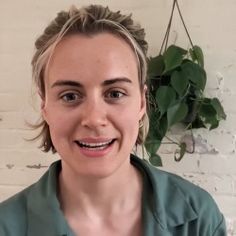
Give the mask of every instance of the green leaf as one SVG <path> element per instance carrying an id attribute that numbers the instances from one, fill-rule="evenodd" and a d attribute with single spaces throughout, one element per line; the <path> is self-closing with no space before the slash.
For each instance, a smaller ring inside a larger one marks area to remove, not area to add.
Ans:
<path id="1" fill-rule="evenodd" d="M 162 166 L 162 163 L 161 158 L 158 154 L 154 154 L 150 156 L 149 159 L 150 163 L 155 166 Z"/>
<path id="2" fill-rule="evenodd" d="M 153 112 L 150 114 L 149 112 L 149 131 L 146 140 L 148 142 L 159 141 L 161 142 L 163 138 L 166 134 L 167 130 L 167 119 L 166 115 L 160 117 L 160 113 L 158 112 Z"/>
<path id="3" fill-rule="evenodd" d="M 207 105 L 211 105 L 211 98 L 209 98 L 205 97 L 203 100 L 203 104 Z"/>
<path id="4" fill-rule="evenodd" d="M 196 86 L 199 89 L 203 91 L 205 89 L 206 81 L 206 74 L 205 70 L 201 68 L 198 64 L 189 61 L 189 62 L 184 63 L 181 67 L 188 79 L 189 80 L 193 82 Z"/>
<path id="5" fill-rule="evenodd" d="M 215 109 L 214 108 L 211 104 L 202 104 L 199 111 L 199 116 L 203 119 L 205 123 L 211 123 L 212 118 L 215 118 L 217 114 Z"/>
<path id="6" fill-rule="evenodd" d="M 161 140 L 148 140 L 145 142 L 145 146 L 147 150 L 150 155 L 156 154 L 161 144 Z"/>
<path id="7" fill-rule="evenodd" d="M 198 116 L 196 118 L 192 123 L 192 129 L 205 128 L 207 128 L 202 119 Z"/>
<path id="8" fill-rule="evenodd" d="M 155 111 L 152 109 L 153 110 L 149 111 L 149 129 L 148 134 L 146 140 L 156 140 L 156 139 L 160 140 L 161 138 L 158 134 L 157 136 L 158 124 L 160 117 L 159 113 L 160 115 L 160 113 Z"/>
<path id="9" fill-rule="evenodd" d="M 203 68 L 204 68 L 204 56 L 202 50 L 199 46 L 195 45 L 194 47 L 189 50 L 191 57 L 193 61 L 197 61 L 199 65 Z"/>
<path id="10" fill-rule="evenodd" d="M 212 119 L 211 124 L 209 129 L 211 130 L 217 128 L 219 125 L 219 119 L 218 121 L 215 117 L 215 119 Z"/>
<path id="11" fill-rule="evenodd" d="M 188 85 L 188 79 L 184 72 L 181 70 L 179 71 L 174 71 L 171 76 L 171 84 L 178 94 L 181 96 L 183 95 Z"/>
<path id="12" fill-rule="evenodd" d="M 148 75 L 151 77 L 156 77 L 161 75 L 164 70 L 165 65 L 164 63 L 164 59 L 162 55 L 160 55 L 149 59 L 148 62 Z"/>
<path id="13" fill-rule="evenodd" d="M 158 131 L 159 135 L 162 137 L 161 141 L 163 138 L 166 134 L 168 129 L 168 125 L 167 118 L 166 114 L 163 116 L 162 116 L 158 123 Z"/>
<path id="14" fill-rule="evenodd" d="M 218 119 L 217 118 L 217 113 L 215 109 L 211 103 L 204 103 L 206 104 L 202 104 L 200 108 L 199 115 L 200 119 L 206 124 L 208 124 L 210 125 L 210 129 L 214 129 L 214 128 L 218 127 L 219 123 Z M 207 101 L 210 99 L 205 98 L 207 99 L 203 99 Z"/>
<path id="15" fill-rule="evenodd" d="M 209 98 L 204 98 L 203 103 L 200 108 L 199 115 L 200 119 L 206 124 L 208 124 L 210 125 L 209 129 L 211 130 L 217 128 L 221 119 L 225 119 L 223 118 L 224 117 L 226 118 L 226 116 L 223 110 L 223 106 L 222 108 L 221 105 L 218 99 L 216 98 L 211 99 Z M 223 117 L 220 117 L 220 114 L 221 114 Z"/>
<path id="16" fill-rule="evenodd" d="M 160 109 L 161 114 L 163 114 L 167 111 L 168 107 L 169 107 L 175 102 L 176 98 L 176 93 L 174 89 L 170 87 L 166 86 L 160 86 L 157 91 L 156 94 L 156 101 L 158 105 L 159 111 Z"/>
<path id="17" fill-rule="evenodd" d="M 181 65 L 182 61 L 183 61 L 183 57 L 187 54 L 187 51 L 185 49 L 178 47 L 174 45 L 170 45 L 172 46 L 169 46 L 163 56 L 164 56 L 165 67 L 165 71 L 162 73 L 164 74 L 172 70 Z"/>
<path id="18" fill-rule="evenodd" d="M 226 115 L 222 106 L 218 98 L 213 98 L 211 101 L 212 106 L 213 106 L 217 113 L 218 118 L 219 120 L 224 119 L 224 120 L 226 119 Z"/>
<path id="19" fill-rule="evenodd" d="M 168 108 L 167 112 L 167 116 L 168 124 L 169 127 L 176 123 L 180 122 L 181 121 L 185 118 L 188 112 L 188 108 L 186 104 L 184 103 L 178 103 L 173 106 L 169 108 Z"/>
<path id="20" fill-rule="evenodd" d="M 178 161 L 182 161 L 181 160 L 185 154 L 186 152 L 187 146 L 185 142 L 184 142 L 180 144 L 180 150 L 177 150 L 175 153 L 174 157 L 175 161 L 180 162 Z"/>
<path id="21" fill-rule="evenodd" d="M 198 114 L 199 107 L 200 101 L 196 99 L 196 101 L 194 97 L 189 96 L 185 101 L 188 107 L 188 113 L 184 120 L 184 124 L 185 123 L 189 124 L 194 122 Z"/>

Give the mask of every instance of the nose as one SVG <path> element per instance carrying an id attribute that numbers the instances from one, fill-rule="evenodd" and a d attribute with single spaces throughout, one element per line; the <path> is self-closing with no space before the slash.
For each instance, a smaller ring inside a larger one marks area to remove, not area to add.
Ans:
<path id="1" fill-rule="evenodd" d="M 102 127 L 107 125 L 107 111 L 106 106 L 103 101 L 99 101 L 98 99 L 92 99 L 88 101 L 84 103 L 84 104 L 81 117 L 81 125 L 88 128 L 93 128 L 91 129 Z"/>

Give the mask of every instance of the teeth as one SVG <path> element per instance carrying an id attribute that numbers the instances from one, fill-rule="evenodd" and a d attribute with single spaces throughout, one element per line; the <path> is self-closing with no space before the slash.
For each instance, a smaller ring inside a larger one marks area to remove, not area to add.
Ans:
<path id="1" fill-rule="evenodd" d="M 106 146 L 110 144 L 113 140 L 109 140 L 111 141 L 96 143 L 90 143 L 78 141 L 79 145 L 85 147 L 90 148 L 94 148 L 101 149 L 105 147 L 103 146 Z"/>

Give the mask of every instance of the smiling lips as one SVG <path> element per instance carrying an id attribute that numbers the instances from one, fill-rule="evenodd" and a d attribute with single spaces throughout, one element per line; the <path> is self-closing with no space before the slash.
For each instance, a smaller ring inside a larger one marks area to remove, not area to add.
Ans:
<path id="1" fill-rule="evenodd" d="M 80 150 L 81 153 L 86 156 L 91 157 L 101 157 L 108 153 L 110 150 L 112 145 L 115 141 L 115 139 L 109 139 L 111 140 L 101 141 L 95 141 L 97 142 L 93 141 L 95 140 L 87 141 L 88 140 L 84 141 L 85 140 L 81 141 L 77 140 L 74 142 L 79 146 Z"/>
<path id="2" fill-rule="evenodd" d="M 76 141 L 76 142 L 80 147 L 90 149 L 98 149 L 98 150 L 106 148 L 106 147 L 115 141 L 115 139 L 111 139 L 111 140 L 104 142 L 90 142 Z"/>

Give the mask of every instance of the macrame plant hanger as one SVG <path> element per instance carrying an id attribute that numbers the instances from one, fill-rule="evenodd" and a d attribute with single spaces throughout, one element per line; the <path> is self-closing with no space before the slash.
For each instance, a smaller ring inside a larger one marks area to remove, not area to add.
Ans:
<path id="1" fill-rule="evenodd" d="M 165 53 L 168 47 L 169 37 L 171 29 L 173 19 L 175 8 L 177 8 L 177 11 L 179 15 L 183 26 L 186 33 L 192 49 L 192 53 L 195 54 L 194 46 L 193 42 L 189 33 L 185 22 L 181 11 L 179 5 L 178 0 L 173 0 L 172 8 L 171 13 L 169 20 L 164 38 L 162 42 L 161 49 L 160 47 L 159 55 L 163 55 L 163 53 Z M 194 153 L 195 151 L 195 142 L 192 129 L 190 129 L 191 133 L 192 147 L 192 151 L 188 151 L 188 153 Z M 176 161 L 180 161 L 182 158 L 182 156 L 178 158 L 175 152 L 175 159 Z M 171 141 L 173 142 L 172 139 Z"/>
<path id="2" fill-rule="evenodd" d="M 181 21 L 183 25 L 188 38 L 192 48 L 193 50 L 194 46 L 193 43 L 187 28 L 180 9 L 178 2 L 178 0 L 173 0 L 172 8 L 170 17 L 166 31 L 163 42 L 162 43 L 159 53 L 159 55 L 160 55 L 166 51 L 168 46 L 169 37 L 172 23 L 174 12 L 175 8 L 177 8 L 178 13 L 180 17 Z M 194 54 L 194 49 L 193 52 Z"/>

